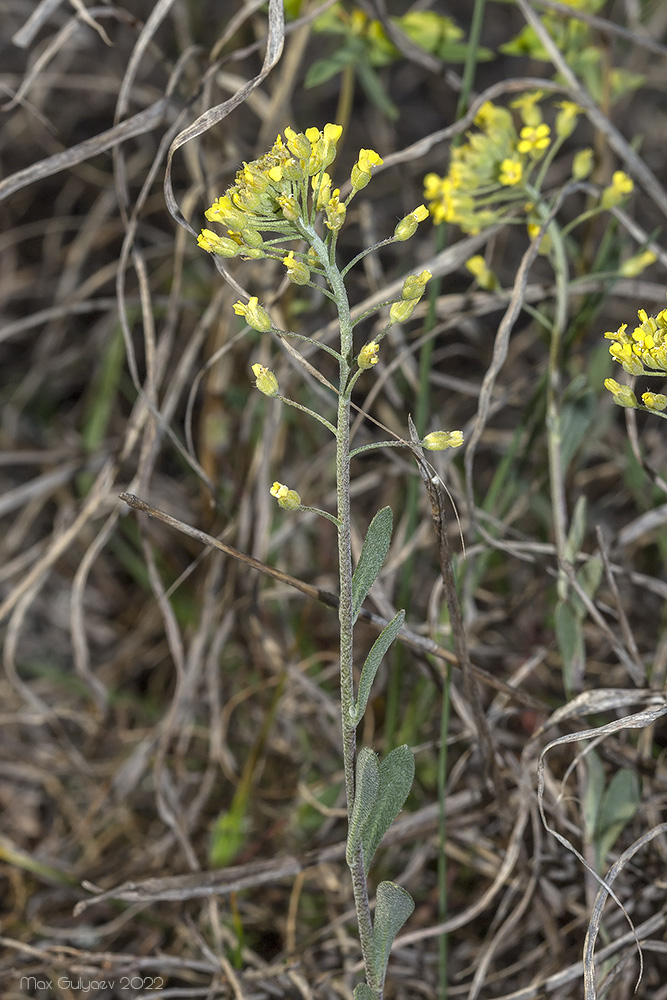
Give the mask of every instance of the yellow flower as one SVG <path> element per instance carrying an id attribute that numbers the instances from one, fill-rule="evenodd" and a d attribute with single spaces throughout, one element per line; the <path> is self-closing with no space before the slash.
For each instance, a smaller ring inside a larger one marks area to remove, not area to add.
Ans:
<path id="1" fill-rule="evenodd" d="M 329 200 L 325 206 L 325 210 L 327 218 L 325 224 L 331 231 L 338 231 L 343 225 L 346 215 L 346 205 L 340 202 L 340 189 L 334 189 Z"/>
<path id="2" fill-rule="evenodd" d="M 257 297 L 251 297 L 246 305 L 239 300 L 233 306 L 234 312 L 238 315 L 244 316 L 248 325 L 252 328 L 262 332 L 268 332 L 272 327 L 271 319 L 266 311 L 259 303 Z"/>
<path id="3" fill-rule="evenodd" d="M 362 348 L 357 359 L 359 367 L 363 370 L 367 369 L 378 363 L 378 358 L 379 344 L 375 342 L 371 342 Z"/>
<path id="4" fill-rule="evenodd" d="M 502 161 L 500 167 L 499 182 L 505 186 L 513 186 L 517 184 L 522 180 L 523 168 L 520 161 L 507 158 Z"/>
<path id="5" fill-rule="evenodd" d="M 301 499 L 297 491 L 290 489 L 286 486 L 276 481 L 273 484 L 270 490 L 270 494 L 275 497 L 279 505 L 283 508 L 289 510 L 297 510 L 301 505 Z"/>
<path id="6" fill-rule="evenodd" d="M 549 126 L 543 123 L 534 127 L 530 126 L 523 127 L 520 132 L 520 138 L 517 147 L 518 152 L 522 154 L 529 154 L 534 157 L 539 154 L 549 146 L 550 142 L 550 130 Z"/>
<path id="7" fill-rule="evenodd" d="M 269 369 L 258 363 L 252 365 L 252 370 L 256 380 L 255 384 L 259 391 L 269 397 L 276 397 L 279 393 L 279 387 L 277 379 L 274 373 Z"/>
<path id="8" fill-rule="evenodd" d="M 632 179 L 622 171 L 615 171 L 612 177 L 612 182 L 608 187 L 603 190 L 601 200 L 602 208 L 607 209 L 612 208 L 625 200 L 626 195 L 630 194 L 633 190 L 634 186 Z"/>
<path id="9" fill-rule="evenodd" d="M 481 255 L 476 255 L 465 261 L 465 266 L 474 276 L 480 287 L 486 290 L 493 290 L 499 287 L 499 283 L 497 278 L 493 272 L 489 269 L 484 259 Z"/>
<path id="10" fill-rule="evenodd" d="M 460 447 L 463 443 L 463 433 L 459 430 L 454 431 L 438 431 L 430 432 L 421 442 L 422 446 L 428 450 L 435 451 L 441 451 L 451 447 L 455 448 Z"/>
<path id="11" fill-rule="evenodd" d="M 373 149 L 361 149 L 357 163 L 353 166 L 351 174 L 351 182 L 354 190 L 360 190 L 368 184 L 371 178 L 372 168 L 383 163 L 383 159 Z"/>

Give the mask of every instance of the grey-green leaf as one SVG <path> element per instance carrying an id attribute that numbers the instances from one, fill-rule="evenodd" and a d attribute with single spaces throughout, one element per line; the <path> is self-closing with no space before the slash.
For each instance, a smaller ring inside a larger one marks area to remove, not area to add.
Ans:
<path id="1" fill-rule="evenodd" d="M 596 854 L 600 871 L 607 855 L 612 849 L 619 835 L 632 820 L 639 806 L 641 799 L 640 783 L 637 774 L 632 770 L 622 767 L 612 778 L 601 799 L 597 820 L 596 839 Z"/>
<path id="2" fill-rule="evenodd" d="M 407 745 L 402 745 L 391 751 L 379 764 L 379 787 L 373 809 L 362 830 L 364 868 L 367 875 L 373 857 L 382 839 L 405 803 L 413 781 L 415 768 L 413 753 Z"/>
<path id="3" fill-rule="evenodd" d="M 352 580 L 352 613 L 354 622 L 364 601 L 382 566 L 388 551 L 391 539 L 393 516 L 391 508 L 387 506 L 376 513 L 369 526 Z"/>
<path id="4" fill-rule="evenodd" d="M 354 1000 L 376 1000 L 376 995 L 370 987 L 365 983 L 360 983 L 355 987 L 353 997 L 354 995 Z"/>
<path id="5" fill-rule="evenodd" d="M 354 707 L 353 721 L 358 724 L 365 712 L 373 683 L 382 660 L 391 645 L 399 633 L 403 623 L 405 615 L 405 611 L 399 611 L 378 636 L 369 652 L 361 672 L 359 683 L 357 700 Z"/>
<path id="6" fill-rule="evenodd" d="M 375 971 L 379 978 L 381 989 L 384 983 L 391 946 L 397 933 L 412 913 L 414 909 L 414 902 L 410 894 L 396 883 L 386 881 L 380 883 L 377 887 L 375 917 L 373 931 L 373 962 Z"/>
<path id="7" fill-rule="evenodd" d="M 349 824 L 346 853 L 346 858 L 348 865 L 352 866 L 358 846 L 362 838 L 363 831 L 376 804 L 379 786 L 379 770 L 377 756 L 370 748 L 364 747 L 358 752 L 354 801 Z"/>

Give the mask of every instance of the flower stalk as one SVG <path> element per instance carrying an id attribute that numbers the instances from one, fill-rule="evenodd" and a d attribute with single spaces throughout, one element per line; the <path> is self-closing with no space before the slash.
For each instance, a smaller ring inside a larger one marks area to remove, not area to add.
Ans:
<path id="1" fill-rule="evenodd" d="M 358 378 L 379 366 L 379 343 L 393 323 L 407 321 L 421 298 L 431 273 L 407 276 L 399 299 L 388 301 L 388 324 L 354 356 L 354 327 L 344 278 L 351 267 L 378 246 L 408 240 L 428 214 L 423 204 L 399 222 L 392 237 L 361 253 L 341 271 L 336 262 L 336 241 L 351 199 L 370 182 L 374 168 L 383 162 L 374 150 L 362 149 L 351 173 L 351 191 L 344 202 L 325 169 L 333 162 L 342 128 L 329 123 L 322 131 L 314 127 L 300 134 L 287 127 L 268 153 L 238 170 L 234 185 L 205 213 L 208 220 L 228 227 L 224 237 L 205 229 L 197 242 L 207 252 L 250 259 L 264 257 L 280 261 L 293 284 L 315 286 L 336 304 L 341 344 L 338 351 L 323 348 L 339 362 L 334 420 L 282 395 L 274 372 L 258 363 L 252 365 L 256 388 L 263 394 L 297 408 L 319 421 L 336 437 L 336 514 L 303 505 L 298 491 L 276 481 L 270 491 L 281 508 L 289 512 L 314 511 L 336 526 L 338 545 L 341 733 L 348 821 L 347 860 L 350 871 L 366 981 L 355 988 L 355 1000 L 382 1000 L 390 943 L 415 906 L 409 894 L 394 882 L 380 882 L 373 919 L 368 893 L 367 874 L 374 852 L 406 799 L 414 772 L 413 755 L 407 746 L 394 748 L 381 763 L 368 747 L 357 752 L 356 731 L 366 709 L 371 687 L 382 659 L 401 629 L 404 613 L 400 612 L 381 632 L 366 658 L 355 693 L 354 672 L 354 627 L 361 605 L 381 568 L 391 541 L 392 513 L 387 506 L 377 513 L 370 524 L 357 565 L 353 570 L 350 458 L 374 447 L 393 447 L 406 442 L 381 442 L 350 451 L 351 394 Z M 253 329 L 283 338 L 287 332 L 275 328 L 267 312 L 253 296 L 247 303 L 237 302 L 233 308 Z M 437 450 L 462 444 L 461 432 L 437 431 L 425 439 L 425 446 Z M 328 287 L 320 288 L 310 280 L 311 272 L 323 276 Z M 284 246 L 295 241 L 309 248 L 306 254 Z M 289 334 L 319 347 L 323 347 L 302 334 Z"/>

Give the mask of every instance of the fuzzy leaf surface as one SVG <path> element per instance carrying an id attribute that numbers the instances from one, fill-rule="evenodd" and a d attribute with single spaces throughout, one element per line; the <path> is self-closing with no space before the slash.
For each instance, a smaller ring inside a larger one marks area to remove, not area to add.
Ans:
<path id="1" fill-rule="evenodd" d="M 391 751 L 379 764 L 379 787 L 372 812 L 363 827 L 362 838 L 365 874 L 367 874 L 373 857 L 383 837 L 402 808 L 410 790 L 414 776 L 414 757 L 409 747 L 404 744 Z"/>
<path id="2" fill-rule="evenodd" d="M 388 551 L 391 539 L 393 520 L 393 514 L 391 508 L 387 506 L 377 512 L 370 524 L 365 538 L 357 565 L 352 578 L 352 617 L 354 622 L 364 601 L 382 566 Z"/>
<path id="3" fill-rule="evenodd" d="M 365 983 L 360 983 L 355 987 L 353 997 L 354 995 L 354 1000 L 376 1000 L 376 995 L 370 987 Z"/>
<path id="4" fill-rule="evenodd" d="M 374 966 L 379 977 L 381 986 L 383 987 L 391 946 L 397 933 L 413 912 L 415 904 L 410 894 L 396 883 L 386 881 L 380 883 L 377 887 L 375 917 L 373 931 L 373 952 Z"/>
<path id="5" fill-rule="evenodd" d="M 387 624 L 373 644 L 364 663 L 360 676 L 357 699 L 354 708 L 354 723 L 358 724 L 365 712 L 373 682 L 383 658 L 400 631 L 405 617 L 405 611 L 399 611 L 395 617 Z"/>
<path id="6" fill-rule="evenodd" d="M 380 782 L 378 761 L 375 753 L 369 747 L 362 747 L 358 754 L 356 771 L 355 794 L 348 832 L 346 852 L 346 859 L 349 866 L 353 864 L 357 848 L 362 839 L 363 831 L 374 809 L 376 803 Z"/>

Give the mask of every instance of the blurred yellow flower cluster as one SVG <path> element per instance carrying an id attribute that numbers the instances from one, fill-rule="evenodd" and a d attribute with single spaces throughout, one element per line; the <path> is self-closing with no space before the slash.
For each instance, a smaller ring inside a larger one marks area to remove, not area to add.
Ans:
<path id="1" fill-rule="evenodd" d="M 431 172 L 424 179 L 424 195 L 435 223 L 450 222 L 456 224 L 466 233 L 474 234 L 495 223 L 512 203 L 534 194 L 530 185 L 536 166 L 549 152 L 552 156 L 555 147 L 550 126 L 543 121 L 540 104 L 543 94 L 540 90 L 522 94 L 512 104 L 510 109 L 487 102 L 481 106 L 474 120 L 475 129 L 466 134 L 466 141 L 452 149 L 449 169 L 445 177 Z M 559 145 L 574 131 L 581 109 L 572 102 L 561 102 L 555 106 L 561 109 L 555 116 L 555 142 Z"/>

